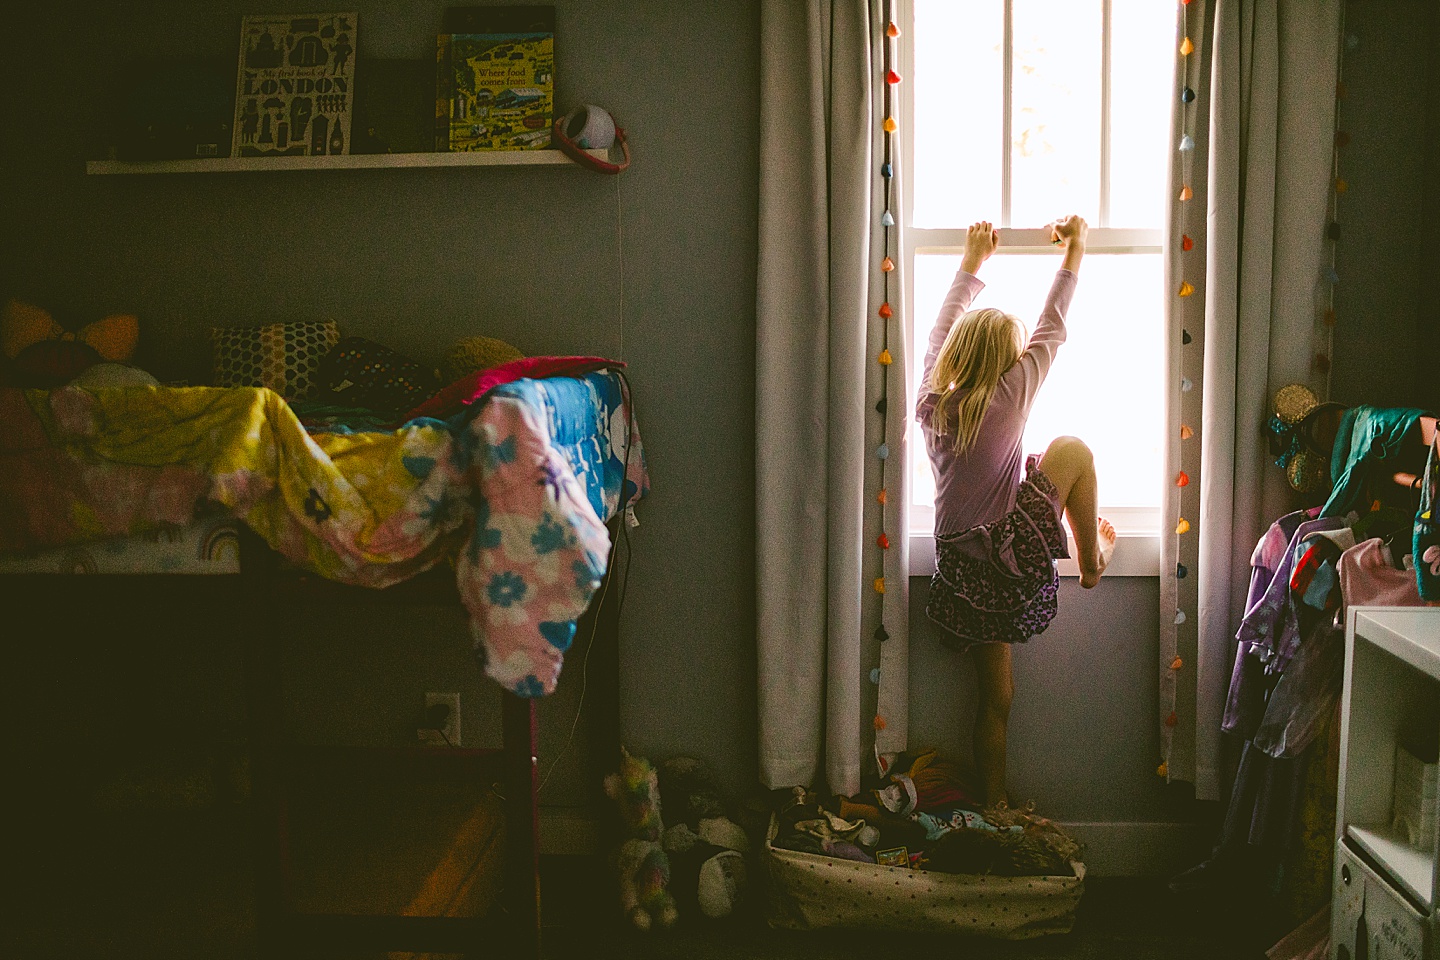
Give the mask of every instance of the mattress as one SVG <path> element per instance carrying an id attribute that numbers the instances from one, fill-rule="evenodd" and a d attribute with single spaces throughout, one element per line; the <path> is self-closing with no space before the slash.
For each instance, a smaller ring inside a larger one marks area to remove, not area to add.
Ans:
<path id="1" fill-rule="evenodd" d="M 0 574 L 162 574 L 227 575 L 240 573 L 239 544 L 240 521 L 226 516 L 211 516 L 183 526 L 166 525 L 143 534 L 124 536 L 18 554 L 0 554 Z"/>

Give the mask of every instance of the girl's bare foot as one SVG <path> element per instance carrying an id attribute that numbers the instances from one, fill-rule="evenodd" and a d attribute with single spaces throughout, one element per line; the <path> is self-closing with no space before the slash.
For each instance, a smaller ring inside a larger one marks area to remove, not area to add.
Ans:
<path id="1" fill-rule="evenodd" d="M 1097 525 L 1098 535 L 1097 539 L 1098 555 L 1095 568 L 1091 570 L 1081 569 L 1080 585 L 1084 588 L 1089 589 L 1097 585 L 1112 556 L 1116 542 L 1116 532 L 1114 526 L 1106 519 L 1102 517 L 1097 519 Z"/>

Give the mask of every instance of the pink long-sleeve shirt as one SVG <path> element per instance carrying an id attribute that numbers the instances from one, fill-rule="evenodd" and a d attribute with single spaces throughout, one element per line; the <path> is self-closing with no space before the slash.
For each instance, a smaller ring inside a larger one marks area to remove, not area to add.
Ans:
<path id="1" fill-rule="evenodd" d="M 1014 507 L 1024 467 L 1023 434 L 1031 406 L 1066 335 L 1065 319 L 1078 279 L 1074 272 L 1062 268 L 1057 274 L 1029 342 L 1017 362 L 1001 376 L 973 445 L 964 452 L 956 452 L 954 432 L 936 435 L 930 419 L 939 395 L 930 388 L 934 365 L 951 327 L 966 311 L 985 284 L 965 270 L 958 271 L 930 334 L 916 416 L 922 428 L 936 483 L 935 535 L 953 534 L 1000 519 Z"/>

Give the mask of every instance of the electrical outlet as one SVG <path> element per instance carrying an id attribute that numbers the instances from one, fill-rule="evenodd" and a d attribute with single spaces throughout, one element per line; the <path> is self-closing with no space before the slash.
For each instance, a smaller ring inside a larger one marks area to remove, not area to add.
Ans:
<path id="1" fill-rule="evenodd" d="M 417 727 L 417 737 L 421 743 L 439 746 L 460 747 L 461 726 L 460 721 L 460 697 L 457 693 L 425 693 L 425 710 L 427 722 L 433 707 L 442 706 L 448 709 L 443 726 L 439 729 L 430 728 L 424 725 Z"/>

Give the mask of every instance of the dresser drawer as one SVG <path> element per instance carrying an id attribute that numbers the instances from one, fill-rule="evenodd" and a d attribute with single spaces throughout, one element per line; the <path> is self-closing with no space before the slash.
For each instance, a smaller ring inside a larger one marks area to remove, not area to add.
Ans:
<path id="1" fill-rule="evenodd" d="M 1427 960 L 1433 956 L 1429 919 L 1386 880 L 1361 859 L 1360 855 L 1343 840 L 1337 843 L 1332 908 L 1331 959 L 1336 960 Z"/>

